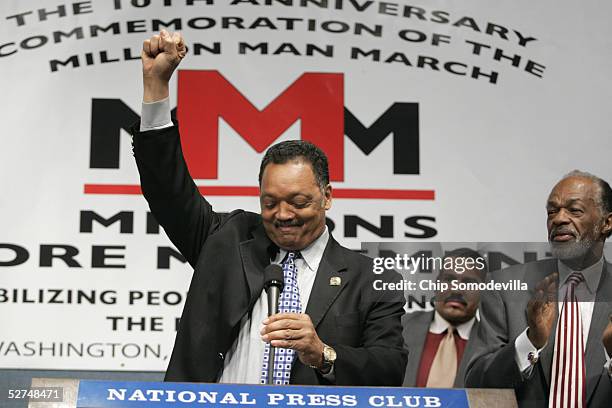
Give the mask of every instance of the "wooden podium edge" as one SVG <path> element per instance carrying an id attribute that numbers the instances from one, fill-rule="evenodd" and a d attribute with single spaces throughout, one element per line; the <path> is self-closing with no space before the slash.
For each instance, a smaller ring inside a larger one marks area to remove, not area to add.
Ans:
<path id="1" fill-rule="evenodd" d="M 510 389 L 481 389 L 471 388 L 469 389 L 465 389 L 467 394 L 468 402 L 470 408 L 488 408 L 492 407 L 501 408 L 517 408 L 517 401 L 515 395 L 514 390 Z"/>
<path id="2" fill-rule="evenodd" d="M 28 404 L 28 408 L 76 408 L 79 388 L 79 380 L 75 379 L 55 378 L 32 378 L 31 384 L 31 388 L 37 388 L 60 387 L 63 391 L 63 399 L 61 402 L 41 401 L 30 401 Z"/>

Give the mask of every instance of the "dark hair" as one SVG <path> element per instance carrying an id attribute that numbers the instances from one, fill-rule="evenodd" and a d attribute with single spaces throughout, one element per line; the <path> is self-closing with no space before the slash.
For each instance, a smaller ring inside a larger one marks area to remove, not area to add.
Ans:
<path id="1" fill-rule="evenodd" d="M 477 268 L 484 281 L 488 270 L 488 266 L 486 260 L 483 255 L 482 255 L 477 251 L 464 247 L 462 247 L 446 252 L 444 256 L 444 259 L 451 257 L 458 258 L 467 258 L 475 260 L 479 258 L 481 259 L 483 264 L 484 264 L 484 268 L 481 269 Z"/>
<path id="2" fill-rule="evenodd" d="M 259 174 L 259 184 L 261 185 L 263 173 L 266 166 L 271 163 L 276 164 L 283 164 L 293 160 L 303 160 L 307 162 L 311 165 L 317 183 L 323 190 L 329 183 L 329 173 L 327 157 L 323 151 L 315 145 L 307 141 L 301 140 L 291 140 L 278 143 L 270 147 L 266 152 L 261 162 Z"/>

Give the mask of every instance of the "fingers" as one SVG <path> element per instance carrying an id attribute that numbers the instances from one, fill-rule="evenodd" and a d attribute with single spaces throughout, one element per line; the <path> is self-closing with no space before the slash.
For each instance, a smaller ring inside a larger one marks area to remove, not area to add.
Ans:
<path id="1" fill-rule="evenodd" d="M 538 290 L 537 290 L 533 299 L 535 303 L 540 303 L 545 301 L 546 297 L 546 293 L 544 290 L 540 289 Z"/>
<path id="2" fill-rule="evenodd" d="M 165 30 L 161 30 L 160 33 L 159 37 L 160 41 L 159 43 L 160 51 L 166 52 L 167 53 L 174 54 L 176 51 L 176 47 L 174 43 L 171 35 Z"/>
<path id="3" fill-rule="evenodd" d="M 558 275 L 556 272 L 549 275 L 548 275 L 537 284 L 535 288 L 537 290 L 542 289 L 540 290 L 545 290 L 549 287 L 552 282 L 556 282 L 558 277 Z"/>
<path id="4" fill-rule="evenodd" d="M 143 43 L 143 50 L 146 55 L 154 59 L 159 53 L 166 52 L 174 55 L 178 54 L 178 57 L 182 59 L 186 53 L 186 47 L 182 35 L 179 33 L 170 34 L 167 30 L 161 30 L 159 34 L 154 35 L 149 39 L 145 40 Z"/>
<path id="5" fill-rule="evenodd" d="M 268 324 L 263 327 L 260 334 L 264 335 L 272 332 L 284 330 L 301 330 L 304 326 L 304 322 L 300 320 L 290 319 L 281 319 L 283 320 L 278 320 Z"/>
<path id="6" fill-rule="evenodd" d="M 178 55 L 181 59 L 185 56 L 186 52 L 186 47 L 183 38 L 181 34 L 177 32 L 176 32 L 172 34 L 171 40 L 174 44 L 178 53 Z"/>
<path id="7" fill-rule="evenodd" d="M 546 277 L 536 285 L 535 290 L 533 301 L 537 302 L 552 302 L 557 300 L 558 273 L 554 272 Z"/>
<path id="8" fill-rule="evenodd" d="M 290 348 L 298 350 L 305 348 L 316 335 L 313 325 L 308 315 L 291 313 L 282 313 L 271 316 L 264 320 L 264 326 L 261 331 L 263 341 L 268 342 L 273 346 L 277 347 Z"/>
<path id="9" fill-rule="evenodd" d="M 275 323 L 279 327 L 288 327 L 286 328 L 270 329 L 266 327 L 262 331 L 262 339 L 264 342 L 268 342 L 273 346 L 301 350 L 300 344 L 305 343 L 303 340 L 308 339 L 310 331 L 304 327 L 302 322 L 294 320 L 290 323 L 286 324 L 287 320 L 283 320 Z"/>
<path id="10" fill-rule="evenodd" d="M 545 285 L 549 288 L 554 287 L 556 291 L 556 288 L 558 280 L 558 273 L 556 272 L 549 275 L 544 279 Z"/>
<path id="11" fill-rule="evenodd" d="M 556 302 L 558 295 L 558 273 L 555 272 L 547 277 L 545 280 L 546 281 L 546 302 Z"/>
<path id="12" fill-rule="evenodd" d="M 147 57 L 152 57 L 151 52 L 151 48 L 150 39 L 148 39 L 143 42 L 143 51 Z"/>
<path id="13" fill-rule="evenodd" d="M 291 349 L 298 351 L 303 351 L 301 350 L 305 347 L 301 347 L 299 342 L 296 340 L 273 340 L 270 342 L 271 346 L 275 347 Z"/>
<path id="14" fill-rule="evenodd" d="M 273 340 L 279 340 L 283 339 L 287 340 L 294 339 L 298 339 L 308 335 L 309 332 L 314 332 L 314 328 L 309 318 L 304 320 L 303 315 L 295 314 L 286 313 L 288 314 L 280 314 L 272 316 L 274 319 L 269 318 L 264 321 L 264 326 L 261 331 L 262 339 L 266 342 Z"/>
<path id="15" fill-rule="evenodd" d="M 301 330 L 281 330 L 269 333 L 262 336 L 262 341 L 271 343 L 274 346 L 278 346 L 278 343 L 287 344 L 285 343 L 290 342 L 293 344 L 304 339 L 306 336 L 305 331 Z M 288 346 L 281 346 L 287 348 L 292 348 L 294 347 Z"/>
<path id="16" fill-rule="evenodd" d="M 151 56 L 154 57 L 158 55 L 160 51 L 160 36 L 158 35 L 153 35 L 150 40 L 150 44 Z"/>
<path id="17" fill-rule="evenodd" d="M 263 325 L 267 325 L 276 321 L 281 320 L 288 319 L 295 320 L 310 321 L 310 320 L 309 316 L 305 314 L 291 313 L 280 313 L 270 316 L 263 321 Z"/>

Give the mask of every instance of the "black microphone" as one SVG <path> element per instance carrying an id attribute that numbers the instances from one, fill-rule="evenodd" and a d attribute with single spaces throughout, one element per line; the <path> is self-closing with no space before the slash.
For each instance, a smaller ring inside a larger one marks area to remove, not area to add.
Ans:
<path id="1" fill-rule="evenodd" d="M 284 276 L 282 268 L 277 264 L 269 264 L 264 270 L 264 287 L 267 293 L 268 305 L 268 316 L 270 316 L 278 313 L 279 301 L 280 294 L 284 287 Z M 275 354 L 275 350 L 276 348 L 270 345 L 269 359 L 268 363 L 267 384 L 273 384 L 273 377 Z"/>
<path id="2" fill-rule="evenodd" d="M 277 264 L 269 264 L 264 270 L 264 287 L 267 293 L 268 299 L 268 316 L 278 313 L 278 305 L 280 294 L 284 287 L 284 275 L 281 266 Z"/>

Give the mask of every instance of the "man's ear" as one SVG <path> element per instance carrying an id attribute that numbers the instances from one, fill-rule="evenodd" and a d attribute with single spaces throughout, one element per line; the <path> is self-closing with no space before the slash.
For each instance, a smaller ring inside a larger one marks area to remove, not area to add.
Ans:
<path id="1" fill-rule="evenodd" d="M 327 184 L 323 192 L 324 198 L 324 206 L 325 210 L 329 210 L 331 208 L 332 204 L 332 188 L 331 184 Z"/>
<path id="2" fill-rule="evenodd" d="M 604 224 L 602 230 L 602 234 L 607 237 L 610 233 L 612 230 L 612 212 L 611 212 L 606 215 L 604 219 Z"/>

